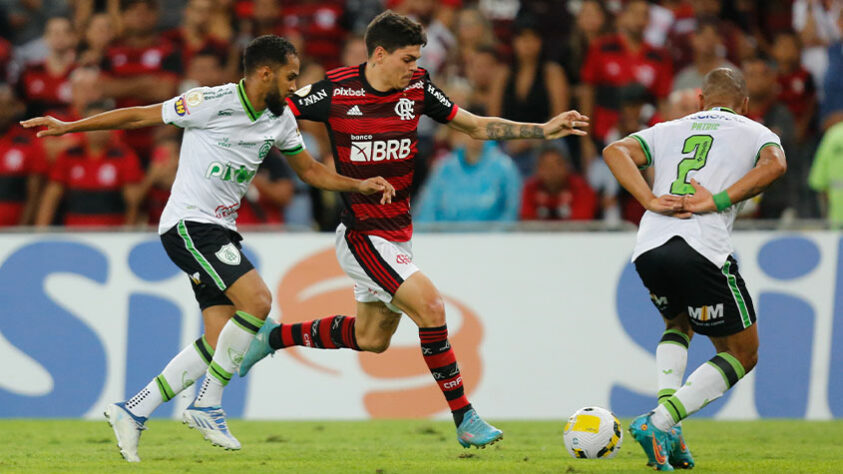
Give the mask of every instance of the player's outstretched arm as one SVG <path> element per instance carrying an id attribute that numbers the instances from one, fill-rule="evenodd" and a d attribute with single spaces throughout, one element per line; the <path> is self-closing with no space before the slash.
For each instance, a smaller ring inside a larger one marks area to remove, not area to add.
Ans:
<path id="1" fill-rule="evenodd" d="M 293 155 L 285 155 L 292 168 L 305 183 L 324 190 L 344 192 L 356 192 L 366 195 L 382 193 L 381 204 L 390 203 L 395 194 L 393 186 L 385 179 L 379 176 L 364 180 L 360 180 L 340 175 L 315 160 L 307 151 L 304 150 Z"/>
<path id="2" fill-rule="evenodd" d="M 683 209 L 688 212 L 697 213 L 719 212 L 734 204 L 750 198 L 762 192 L 773 182 L 785 173 L 787 167 L 784 151 L 778 146 L 767 146 L 761 150 L 759 159 L 755 167 L 726 190 L 714 195 L 701 184 L 692 178 L 690 184 L 696 189 L 694 194 L 684 196 Z"/>
<path id="3" fill-rule="evenodd" d="M 647 166 L 647 158 L 638 141 L 630 137 L 626 137 L 611 144 L 602 151 L 605 162 L 621 185 L 637 199 L 645 209 L 661 214 L 684 218 L 690 217 L 691 212 L 682 212 L 683 198 L 679 196 L 669 195 L 655 196 L 638 168 Z"/>
<path id="4" fill-rule="evenodd" d="M 68 133 L 98 130 L 125 129 L 133 129 L 163 124 L 162 113 L 162 103 L 147 106 L 123 108 L 97 114 L 87 118 L 71 122 L 64 122 L 50 116 L 34 118 L 20 122 L 24 128 L 42 127 L 46 128 L 37 132 L 37 137 L 58 136 Z"/>
<path id="5" fill-rule="evenodd" d="M 561 113 L 544 124 L 540 124 L 516 122 L 497 117 L 480 117 L 463 109 L 459 109 L 455 117 L 448 125 L 469 135 L 473 138 L 483 140 L 539 139 L 554 139 L 570 135 L 584 135 L 588 133 L 583 129 L 589 125 L 589 118 L 574 110 Z"/>

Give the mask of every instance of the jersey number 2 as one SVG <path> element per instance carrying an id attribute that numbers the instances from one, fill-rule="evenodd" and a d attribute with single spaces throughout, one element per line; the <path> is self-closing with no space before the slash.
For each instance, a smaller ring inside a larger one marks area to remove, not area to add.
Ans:
<path id="1" fill-rule="evenodd" d="M 693 153 L 693 155 L 685 158 L 679 162 L 677 172 L 677 179 L 672 182 L 670 190 L 671 194 L 678 195 L 694 194 L 694 187 L 686 181 L 688 172 L 698 170 L 705 166 L 710 149 L 713 142 L 713 137 L 709 135 L 694 135 L 687 138 L 684 143 L 682 153 Z"/>

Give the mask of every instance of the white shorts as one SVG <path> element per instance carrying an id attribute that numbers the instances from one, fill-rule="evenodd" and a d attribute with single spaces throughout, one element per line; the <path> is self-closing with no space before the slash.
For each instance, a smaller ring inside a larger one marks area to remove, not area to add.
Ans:
<path id="1" fill-rule="evenodd" d="M 354 290 L 355 300 L 359 302 L 370 302 L 383 301 L 392 312 L 401 313 L 401 310 L 391 304 L 394 295 L 402 283 L 420 269 L 413 263 L 412 242 L 395 242 L 349 229 L 341 223 L 336 230 L 336 253 L 340 266 L 355 283 Z"/>

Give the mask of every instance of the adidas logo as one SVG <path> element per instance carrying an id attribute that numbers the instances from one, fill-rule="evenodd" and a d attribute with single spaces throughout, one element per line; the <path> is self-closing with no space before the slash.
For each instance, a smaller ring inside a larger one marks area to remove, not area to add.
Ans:
<path id="1" fill-rule="evenodd" d="M 352 116 L 361 116 L 363 115 L 358 106 L 354 105 L 347 113 L 347 115 Z"/>

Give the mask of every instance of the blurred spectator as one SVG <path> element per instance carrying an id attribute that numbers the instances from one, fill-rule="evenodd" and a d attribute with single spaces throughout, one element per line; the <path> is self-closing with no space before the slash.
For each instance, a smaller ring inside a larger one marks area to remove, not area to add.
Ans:
<path id="1" fill-rule="evenodd" d="M 563 49 L 554 46 L 564 44 L 568 38 L 574 21 L 567 5 L 569 2 L 565 0 L 532 0 L 520 2 L 520 7 L 515 21 L 516 25 L 522 18 L 530 18 L 535 33 L 539 35 L 543 44 L 548 46 L 544 52 L 544 58 L 561 64 Z"/>
<path id="2" fill-rule="evenodd" d="M 685 67 L 693 61 L 693 50 L 691 38 L 697 29 L 697 24 L 702 21 L 717 20 L 719 35 L 726 48 L 726 59 L 735 64 L 740 64 L 742 58 L 754 53 L 754 43 L 747 40 L 745 35 L 735 23 L 724 16 L 724 2 L 720 0 L 690 0 L 694 14 L 693 18 L 683 20 L 681 29 L 674 28 L 669 37 L 669 49 L 675 66 L 678 70 Z"/>
<path id="3" fill-rule="evenodd" d="M 640 131 L 647 127 L 653 117 L 652 108 L 648 106 L 648 92 L 642 85 L 632 83 L 619 88 L 617 92 L 620 108 L 617 122 L 613 126 L 607 133 L 607 142 L 612 142 L 623 138 L 630 134 Z"/>
<path id="4" fill-rule="evenodd" d="M 116 33 L 113 23 L 113 19 L 109 14 L 103 13 L 99 13 L 90 17 L 84 29 L 84 34 L 79 49 L 80 52 L 78 61 L 80 65 L 93 66 L 98 66 L 102 64 L 105 59 L 108 48 L 116 37 Z"/>
<path id="5" fill-rule="evenodd" d="M 608 131 L 618 119 L 619 104 L 618 87 L 636 82 L 645 86 L 651 95 L 662 104 L 671 90 L 672 68 L 670 59 L 665 51 L 650 45 L 644 41 L 643 34 L 648 22 L 649 14 L 648 3 L 644 0 L 628 0 L 618 18 L 618 33 L 600 38 L 592 43 L 582 74 L 584 89 L 580 111 L 591 118 L 593 138 L 601 142 L 605 140 Z M 583 149 L 587 156 L 596 154 L 593 147 Z"/>
<path id="6" fill-rule="evenodd" d="M 302 48 L 298 51 L 303 55 L 318 62 L 328 69 L 340 66 L 340 51 L 343 40 L 347 33 L 342 22 L 344 15 L 344 1 L 338 0 L 300 0 L 283 3 L 283 21 L 287 37 L 292 31 L 302 38 Z"/>
<path id="7" fill-rule="evenodd" d="M 36 225 L 45 226 L 52 224 L 60 201 L 64 202 L 63 224 L 67 226 L 116 226 L 136 223 L 141 196 L 139 192 L 143 175 L 137 155 L 119 139 L 119 134 L 112 131 L 86 132 L 82 145 L 68 149 L 58 157 L 49 174 L 50 181 L 45 191 L 37 214 Z M 110 104 L 95 103 L 88 106 L 85 115 L 89 116 L 112 109 Z"/>
<path id="8" fill-rule="evenodd" d="M 817 106 L 816 88 L 812 77 L 808 71 L 801 66 L 799 37 L 794 33 L 785 31 L 777 33 L 773 44 L 772 53 L 777 65 L 779 91 L 778 100 L 788 107 L 796 121 L 796 138 L 800 143 L 810 138 L 813 132 L 812 128 Z"/>
<path id="9" fill-rule="evenodd" d="M 123 37 L 108 49 L 104 70 L 110 79 L 103 82 L 102 87 L 105 95 L 117 99 L 117 107 L 139 106 L 166 100 L 176 95 L 178 81 L 183 69 L 180 53 L 172 43 L 163 39 L 156 29 L 158 18 L 158 6 L 156 0 L 121 0 L 122 11 Z M 144 128 L 126 132 L 126 142 L 139 156 L 143 163 L 148 163 L 153 142 L 154 129 Z"/>
<path id="10" fill-rule="evenodd" d="M 355 34 L 348 37 L 344 42 L 341 54 L 341 61 L 343 66 L 356 66 L 367 61 L 368 57 L 367 47 L 363 36 Z"/>
<path id="11" fill-rule="evenodd" d="M 467 75 L 466 69 L 471 58 L 478 49 L 482 49 L 491 48 L 492 54 L 496 56 L 497 52 L 494 48 L 495 39 L 492 33 L 491 25 L 479 10 L 472 8 L 465 8 L 458 13 L 456 24 L 456 53 L 453 58 L 456 63 L 456 73 Z"/>
<path id="12" fill-rule="evenodd" d="M 284 208 L 290 203 L 294 195 L 294 185 L 290 175 L 292 174 L 290 170 L 284 163 L 280 153 L 274 147 L 261 164 L 238 210 L 237 225 L 279 224 L 283 223 Z"/>
<path id="13" fill-rule="evenodd" d="M 356 34 L 363 34 L 371 20 L 386 8 L 384 0 L 346 0 L 345 4 L 347 15 L 347 20 L 350 31 Z"/>
<path id="14" fill-rule="evenodd" d="M 584 178 L 575 172 L 567 155 L 557 147 L 546 147 L 539 153 L 535 175 L 526 180 L 523 191 L 520 215 L 522 220 L 590 220 L 595 218 L 598 202 L 596 193 L 591 189 Z"/>
<path id="15" fill-rule="evenodd" d="M 810 173 L 809 183 L 811 188 L 821 194 L 824 214 L 833 228 L 839 229 L 843 227 L 843 122 L 839 122 L 830 127 L 824 136 L 816 153 Z"/>
<path id="16" fill-rule="evenodd" d="M 179 92 L 185 92 L 190 89 L 201 86 L 209 87 L 219 85 L 226 82 L 226 76 L 224 68 L 224 57 L 220 56 L 217 50 L 213 49 L 204 49 L 195 53 L 187 64 L 185 75 L 179 86 Z"/>
<path id="17" fill-rule="evenodd" d="M 12 81 L 13 59 L 14 50 L 12 44 L 7 40 L 1 37 L 0 38 L 0 82 L 4 83 L 8 83 Z"/>
<path id="18" fill-rule="evenodd" d="M 81 67 L 76 69 L 70 74 L 71 103 L 66 107 L 47 111 L 47 114 L 63 121 L 75 121 L 83 118 L 85 110 L 89 104 L 102 100 L 102 92 L 99 86 L 100 76 L 96 69 L 88 67 Z M 52 164 L 60 153 L 73 146 L 80 144 L 84 136 L 84 133 L 73 133 L 60 136 L 44 137 L 40 139 L 45 149 L 48 162 Z"/>
<path id="19" fill-rule="evenodd" d="M 47 164 L 44 151 L 39 141 L 31 131 L 25 129 L 15 122 L 23 112 L 25 106 L 15 98 L 13 90 L 9 85 L 0 82 L 0 227 L 31 224 L 33 219 L 44 177 L 47 171 Z"/>
<path id="20" fill-rule="evenodd" d="M 664 48 L 666 44 L 668 36 L 676 19 L 672 9 L 666 7 L 655 2 L 651 2 L 649 8 L 649 19 L 647 28 L 644 34 L 645 41 L 654 46 Z"/>
<path id="21" fill-rule="evenodd" d="M 611 15 L 602 1 L 598 0 L 585 0 L 581 4 L 576 16 L 575 25 L 569 36 L 564 48 L 565 52 L 561 57 L 560 61 L 565 70 L 569 84 L 580 84 L 580 74 L 591 45 L 597 38 L 609 34 L 613 31 Z M 579 91 L 576 96 L 579 97 Z"/>
<path id="22" fill-rule="evenodd" d="M 664 120 L 675 120 L 694 113 L 700 110 L 698 94 L 700 92 L 696 89 L 684 89 L 682 90 L 674 90 L 670 95 L 668 99 L 668 111 Z"/>
<path id="23" fill-rule="evenodd" d="M 77 38 L 69 19 L 62 17 L 53 17 L 48 20 L 44 34 L 44 38 L 48 53 L 43 61 L 29 64 L 24 68 L 18 83 L 19 95 L 27 104 L 27 116 L 38 116 L 51 109 L 63 108 L 69 104 L 71 99 L 71 91 L 69 79 L 75 65 Z"/>
<path id="24" fill-rule="evenodd" d="M 421 193 L 419 204 L 414 217 L 418 222 L 469 221 L 490 221 L 509 222 L 517 220 L 520 206 L 521 177 L 512 160 L 499 149 L 495 142 L 475 140 L 459 132 L 451 132 L 451 141 L 454 151 L 437 163 Z"/>
<path id="25" fill-rule="evenodd" d="M 151 225 L 157 225 L 170 194 L 170 190 L 175 179 L 178 164 L 181 141 L 179 135 L 164 135 L 157 140 L 152 152 L 150 164 L 137 192 L 137 196 L 142 196 L 145 204 L 144 209 L 146 213 L 146 222 Z"/>
<path id="26" fill-rule="evenodd" d="M 498 62 L 496 51 L 492 46 L 481 46 L 466 57 L 465 68 L 466 77 L 471 89 L 466 102 L 462 106 L 473 113 L 486 116 L 490 115 L 490 108 L 493 101 L 498 102 L 494 97 L 494 86 L 504 72 L 502 65 Z"/>
<path id="27" fill-rule="evenodd" d="M 608 183 L 614 178 L 603 160 L 601 155 L 591 161 L 587 169 L 589 182 L 593 188 L 599 191 L 602 196 L 601 206 L 603 210 L 604 219 L 611 223 L 617 223 L 619 217 L 630 222 L 637 224 L 645 211 L 638 201 L 622 188 L 617 187 L 616 183 Z M 618 98 L 620 105 L 619 119 L 607 134 L 607 142 L 618 140 L 643 129 L 652 124 L 653 111 L 651 105 L 647 103 L 648 92 L 641 84 L 629 84 L 618 89 Z M 644 174 L 651 173 L 651 167 Z M 647 179 L 652 182 L 652 175 Z"/>
<path id="28" fill-rule="evenodd" d="M 437 77 L 449 56 L 450 51 L 456 48 L 456 39 L 449 29 L 437 17 L 437 8 L 454 8 L 446 2 L 438 2 L 434 0 L 401 0 L 394 11 L 408 16 L 422 24 L 427 35 L 427 43 L 422 49 L 422 54 L 419 65 L 429 71 L 432 77 Z"/>
<path id="29" fill-rule="evenodd" d="M 569 90 L 563 69 L 558 63 L 546 60 L 543 50 L 543 43 L 533 19 L 525 16 L 515 20 L 516 31 L 513 41 L 514 61 L 509 70 L 505 70 L 493 84 L 489 101 L 489 115 L 529 123 L 541 123 L 566 110 L 570 104 Z M 538 141 L 534 140 L 507 141 L 503 148 L 515 161 L 523 176 L 530 176 L 534 171 L 536 155 L 534 149 Z"/>
<path id="30" fill-rule="evenodd" d="M 725 59 L 726 49 L 720 37 L 718 30 L 719 21 L 715 19 L 703 19 L 698 21 L 696 29 L 690 38 L 693 49 L 693 63 L 681 70 L 675 77 L 673 83 L 673 90 L 688 89 L 697 89 L 701 87 L 705 75 L 712 70 L 721 67 L 738 68 Z"/>
<path id="31" fill-rule="evenodd" d="M 823 87 L 824 93 L 821 104 L 821 119 L 822 129 L 824 130 L 843 119 L 843 41 L 838 39 L 827 48 L 827 55 L 828 65 L 825 76 L 823 80 Z M 843 14 L 838 14 L 837 19 L 837 25 L 843 31 Z M 810 69 L 806 63 L 806 68 Z"/>
<path id="32" fill-rule="evenodd" d="M 778 92 L 775 65 L 761 58 L 755 58 L 744 61 L 743 68 L 749 99 L 748 117 L 765 125 L 781 138 L 782 147 L 789 159 L 788 166 L 796 168 L 794 148 L 795 138 L 795 122 L 793 116 L 786 106 L 777 101 Z M 800 183 L 796 182 L 794 173 L 789 172 L 768 187 L 761 198 L 757 217 L 769 219 L 780 218 L 787 208 L 794 209 L 799 198 L 798 189 Z"/>
<path id="33" fill-rule="evenodd" d="M 542 39 L 536 28 L 536 23 L 530 17 L 523 17 L 516 21 L 516 28 L 513 42 L 514 58 L 512 67 L 501 75 L 494 88 L 489 114 L 516 121 L 537 123 L 541 123 L 566 110 L 570 102 L 568 86 L 563 70 L 559 64 L 545 60 Z"/>
<path id="34" fill-rule="evenodd" d="M 812 75 L 816 84 L 820 86 L 818 91 L 820 98 L 824 97 L 823 84 L 829 64 L 828 47 L 841 39 L 841 32 L 838 20 L 843 6 L 839 0 L 794 0 L 792 14 L 793 29 L 799 33 L 803 45 L 802 54 L 802 64 Z"/>
<path id="35" fill-rule="evenodd" d="M 11 35 L 11 40 L 17 47 L 33 40 L 37 40 L 41 37 L 50 18 L 68 14 L 67 1 L 63 0 L 11 0 L 6 2 L 9 24 L 12 28 Z"/>
<path id="36" fill-rule="evenodd" d="M 162 37 L 173 44 L 176 50 L 180 52 L 182 65 L 190 64 L 194 56 L 201 51 L 216 53 L 224 62 L 228 54 L 229 47 L 224 41 L 215 37 L 209 29 L 210 25 L 210 20 L 214 10 L 214 0 L 189 0 L 183 10 L 182 22 L 179 27 L 165 32 Z"/>

